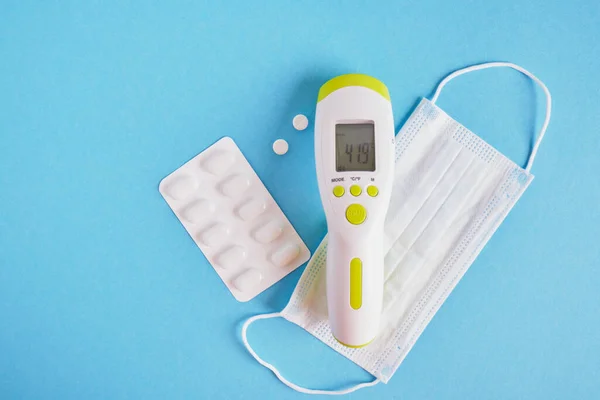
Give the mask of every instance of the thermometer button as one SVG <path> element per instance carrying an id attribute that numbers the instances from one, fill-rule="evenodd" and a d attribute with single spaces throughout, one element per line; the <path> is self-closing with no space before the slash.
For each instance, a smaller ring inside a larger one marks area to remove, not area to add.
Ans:
<path id="1" fill-rule="evenodd" d="M 362 260 L 359 258 L 353 258 L 350 263 L 350 304 L 353 309 L 357 310 L 361 308 L 362 304 Z"/>
<path id="2" fill-rule="evenodd" d="M 359 196 L 362 192 L 362 190 L 360 186 L 356 185 L 352 185 L 350 188 L 350 192 L 354 197 Z"/>
<path id="3" fill-rule="evenodd" d="M 333 192 L 334 196 L 339 197 L 343 196 L 345 192 L 345 190 L 343 186 L 338 186 L 340 185 L 333 187 Z"/>
<path id="4" fill-rule="evenodd" d="M 379 191 L 377 187 L 372 185 L 370 186 L 368 186 L 366 192 L 367 190 L 367 194 L 372 197 L 376 197 L 377 196 Z"/>
<path id="5" fill-rule="evenodd" d="M 366 219 L 367 215 L 367 211 L 365 207 L 359 204 L 352 204 L 347 207 L 346 212 L 346 217 L 349 222 L 354 225 L 359 225 L 363 223 Z"/>

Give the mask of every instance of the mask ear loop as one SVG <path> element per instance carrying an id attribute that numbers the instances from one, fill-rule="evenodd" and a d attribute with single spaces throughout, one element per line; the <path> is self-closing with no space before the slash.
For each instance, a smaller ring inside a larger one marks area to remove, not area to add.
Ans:
<path id="1" fill-rule="evenodd" d="M 342 395 L 350 393 L 365 387 L 369 387 L 377 384 L 381 381 L 377 379 L 371 382 L 362 383 L 349 388 L 348 389 L 332 391 L 326 390 L 319 390 L 304 388 L 289 381 L 271 364 L 265 361 L 257 355 L 250 345 L 247 338 L 247 330 L 250 324 L 257 320 L 274 318 L 283 316 L 280 312 L 256 315 L 246 320 L 242 327 L 242 340 L 245 347 L 258 363 L 272 371 L 281 382 L 292 389 L 299 392 L 307 394 L 334 395 Z"/>
<path id="2" fill-rule="evenodd" d="M 439 96 L 441 91 L 448 82 L 456 77 L 470 72 L 488 68 L 501 67 L 508 67 L 517 70 L 530 78 L 542 88 L 546 97 L 546 114 L 543 125 L 540 130 L 536 141 L 530 154 L 525 170 L 529 173 L 536 155 L 540 144 L 545 134 L 550 121 L 552 104 L 551 95 L 545 84 L 534 75 L 525 69 L 515 64 L 506 62 L 491 62 L 471 66 L 455 71 L 443 79 L 438 86 L 431 100 L 431 103 L 435 104 Z"/>

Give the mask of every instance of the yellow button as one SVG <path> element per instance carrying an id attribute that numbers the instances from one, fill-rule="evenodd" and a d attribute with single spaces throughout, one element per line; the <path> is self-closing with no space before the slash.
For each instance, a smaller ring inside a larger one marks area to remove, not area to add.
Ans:
<path id="1" fill-rule="evenodd" d="M 333 188 L 333 192 L 334 196 L 339 197 L 343 196 L 345 192 L 345 191 L 344 187 L 338 185 Z"/>
<path id="2" fill-rule="evenodd" d="M 367 214 L 366 208 L 359 204 L 352 204 L 347 207 L 346 212 L 346 218 L 351 224 L 358 225 L 362 224 L 366 220 Z"/>
<path id="3" fill-rule="evenodd" d="M 367 187 L 367 191 L 368 195 L 372 197 L 376 197 L 378 194 L 378 188 L 375 186 L 372 185 Z"/>
<path id="4" fill-rule="evenodd" d="M 350 304 L 353 309 L 359 309 L 362 305 L 362 263 L 361 259 L 357 258 L 353 258 L 350 263 Z"/>
<path id="5" fill-rule="evenodd" d="M 354 196 L 358 196 L 361 194 L 362 190 L 360 186 L 356 185 L 352 185 L 350 188 L 350 193 Z"/>

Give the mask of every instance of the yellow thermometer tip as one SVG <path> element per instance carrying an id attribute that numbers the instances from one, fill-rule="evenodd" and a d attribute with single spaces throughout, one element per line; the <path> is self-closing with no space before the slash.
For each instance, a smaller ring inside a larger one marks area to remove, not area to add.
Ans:
<path id="1" fill-rule="evenodd" d="M 356 86 L 366 87 L 380 94 L 390 102 L 390 97 L 389 92 L 384 83 L 377 79 L 368 75 L 362 74 L 345 74 L 331 79 L 322 86 L 319 91 L 317 102 L 319 102 L 335 91 L 345 87 Z"/>

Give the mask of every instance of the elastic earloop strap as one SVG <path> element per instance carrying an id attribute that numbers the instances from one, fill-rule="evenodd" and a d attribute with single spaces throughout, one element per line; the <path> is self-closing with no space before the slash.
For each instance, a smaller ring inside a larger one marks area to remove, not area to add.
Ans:
<path id="1" fill-rule="evenodd" d="M 276 313 L 263 314 L 254 316 L 245 321 L 242 327 L 242 339 L 245 347 L 258 363 L 272 371 L 281 382 L 292 389 L 302 393 L 309 394 L 334 395 L 341 395 L 350 393 L 365 387 L 373 386 L 380 382 L 380 380 L 376 378 L 373 382 L 362 383 L 347 389 L 334 391 L 324 390 L 315 390 L 301 387 L 289 381 L 283 377 L 276 367 L 260 358 L 251 347 L 247 338 L 247 329 L 250 324 L 257 320 L 264 319 L 268 319 L 282 316 L 281 312 L 274 312 Z"/>
<path id="2" fill-rule="evenodd" d="M 455 71 L 442 80 L 438 86 L 431 101 L 434 105 L 437 100 L 441 91 L 449 81 L 463 74 L 483 69 L 498 67 L 508 67 L 517 70 L 530 78 L 538 84 L 544 91 L 546 98 L 546 114 L 544 122 L 540 130 L 536 141 L 530 155 L 525 169 L 529 172 L 531 168 L 541 142 L 545 134 L 550 121 L 552 104 L 551 94 L 543 82 L 534 75 L 525 69 L 515 64 L 506 62 L 491 62 L 471 66 Z"/>

